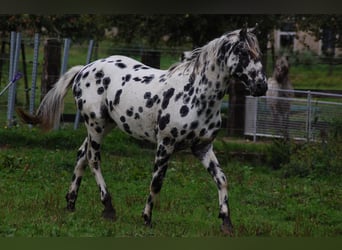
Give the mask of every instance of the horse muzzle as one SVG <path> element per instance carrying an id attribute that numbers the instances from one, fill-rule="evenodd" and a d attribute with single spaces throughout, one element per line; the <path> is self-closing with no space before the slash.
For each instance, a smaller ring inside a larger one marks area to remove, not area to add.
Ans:
<path id="1" fill-rule="evenodd" d="M 261 80 L 260 80 L 255 83 L 255 84 L 250 87 L 250 94 L 255 97 L 260 96 L 262 96 L 266 94 L 267 90 L 268 90 L 267 81 Z"/>

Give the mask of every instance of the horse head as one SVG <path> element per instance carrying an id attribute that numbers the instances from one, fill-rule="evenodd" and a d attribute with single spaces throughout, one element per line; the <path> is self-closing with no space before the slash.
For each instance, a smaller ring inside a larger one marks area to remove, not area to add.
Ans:
<path id="1" fill-rule="evenodd" d="M 227 65 L 230 70 L 230 74 L 237 80 L 243 83 L 248 91 L 252 96 L 261 96 L 265 94 L 267 90 L 267 80 L 263 66 L 261 62 L 261 54 L 256 36 L 253 32 L 256 29 L 250 29 L 244 28 L 240 30 L 233 33 L 237 37 L 234 39 L 234 43 L 231 47 L 230 53 L 228 57 Z"/>

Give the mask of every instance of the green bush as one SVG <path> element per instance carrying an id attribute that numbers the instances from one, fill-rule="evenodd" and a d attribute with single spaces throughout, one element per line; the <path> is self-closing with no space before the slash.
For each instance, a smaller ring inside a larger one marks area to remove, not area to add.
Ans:
<path id="1" fill-rule="evenodd" d="M 284 177 L 293 177 L 291 176 L 305 177 L 309 176 L 316 177 L 323 176 L 342 175 L 342 154 L 341 156 L 342 148 L 342 144 L 338 137 L 331 137 L 327 141 L 321 142 L 313 142 L 297 143 L 293 141 L 279 140 L 275 140 L 270 147 L 267 153 L 268 164 L 272 166 L 275 169 L 281 169 Z"/>

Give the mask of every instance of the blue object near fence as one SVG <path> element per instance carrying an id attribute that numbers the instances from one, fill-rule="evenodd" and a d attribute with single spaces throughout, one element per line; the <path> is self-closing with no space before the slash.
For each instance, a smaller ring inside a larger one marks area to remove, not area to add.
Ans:
<path id="1" fill-rule="evenodd" d="M 18 72 L 17 72 L 14 77 L 6 86 L 0 93 L 0 96 L 4 94 L 7 89 L 14 83 L 17 81 L 23 76 L 22 73 Z"/>

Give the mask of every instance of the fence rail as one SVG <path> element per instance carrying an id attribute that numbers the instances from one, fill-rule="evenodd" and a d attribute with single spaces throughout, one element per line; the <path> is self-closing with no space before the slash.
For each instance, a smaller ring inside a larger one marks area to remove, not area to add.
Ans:
<path id="1" fill-rule="evenodd" d="M 269 137 L 280 138 L 287 137 L 299 140 L 315 141 L 318 140 L 325 140 L 328 134 L 329 130 L 336 128 L 336 125 L 342 123 L 342 95 L 328 93 L 305 91 L 294 91 L 296 97 L 299 93 L 304 98 L 265 97 L 255 97 L 247 96 L 246 101 L 245 126 L 245 135 L 252 136 L 254 141 L 259 137 Z M 289 91 L 287 90 L 276 90 L 279 91 Z"/>

